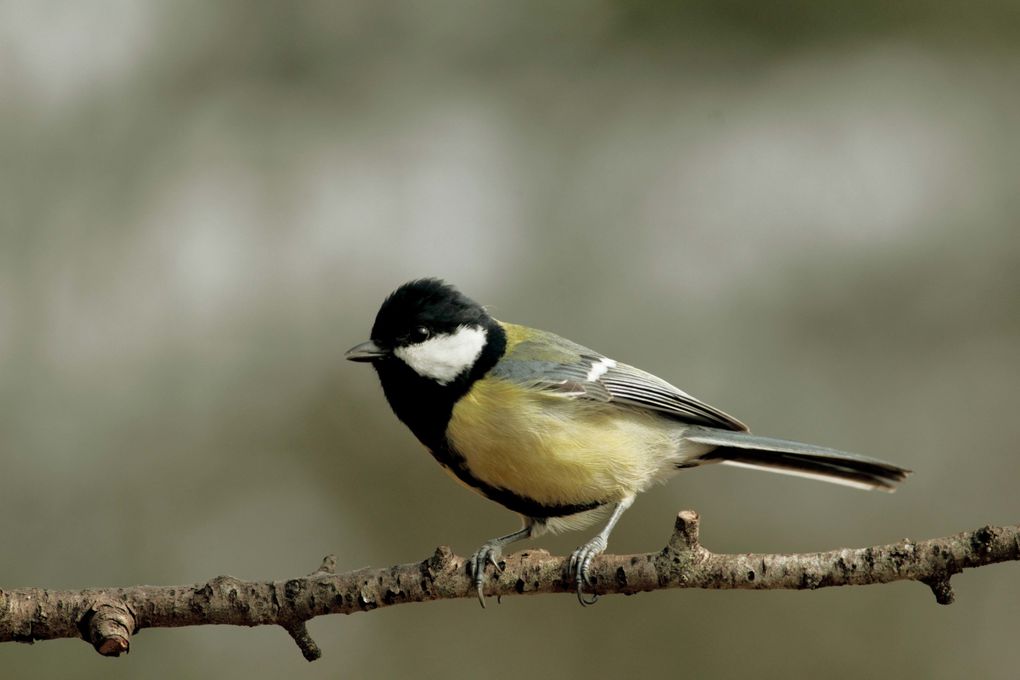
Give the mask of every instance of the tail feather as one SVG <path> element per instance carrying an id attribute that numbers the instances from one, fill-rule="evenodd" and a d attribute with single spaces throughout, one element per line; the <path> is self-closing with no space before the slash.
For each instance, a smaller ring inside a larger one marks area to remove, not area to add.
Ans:
<path id="1" fill-rule="evenodd" d="M 811 478 L 864 489 L 877 489 L 893 492 L 897 484 L 905 480 L 910 471 L 890 463 L 858 454 L 797 442 L 758 436 L 745 432 L 730 431 L 701 427 L 692 427 L 684 432 L 683 438 L 693 442 L 712 445 L 717 447 L 697 459 L 700 463 L 719 463 Z"/>

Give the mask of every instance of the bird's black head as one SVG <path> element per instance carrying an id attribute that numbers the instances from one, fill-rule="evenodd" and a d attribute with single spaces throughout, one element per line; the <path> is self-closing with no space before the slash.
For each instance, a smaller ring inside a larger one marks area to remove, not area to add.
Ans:
<path id="1" fill-rule="evenodd" d="M 371 334 L 371 339 L 382 347 L 392 350 L 421 343 L 430 339 L 445 336 L 454 336 L 461 329 L 486 328 L 492 320 L 482 306 L 464 295 L 452 286 L 437 278 L 423 278 L 406 283 L 393 292 L 383 303 L 377 315 Z"/>
<path id="2" fill-rule="evenodd" d="M 428 446 L 433 447 L 436 427 L 444 429 L 455 402 L 499 360 L 506 348 L 506 336 L 501 326 L 480 305 L 439 279 L 425 278 L 406 283 L 393 292 L 382 304 L 372 329 L 371 340 L 353 348 L 346 355 L 349 360 L 371 362 L 378 372 L 385 394 L 395 412 Z"/>

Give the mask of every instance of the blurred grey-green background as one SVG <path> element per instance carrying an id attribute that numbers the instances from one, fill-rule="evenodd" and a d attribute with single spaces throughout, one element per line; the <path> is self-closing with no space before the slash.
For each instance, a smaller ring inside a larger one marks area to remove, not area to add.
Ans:
<path id="1" fill-rule="evenodd" d="M 388 411 L 371 369 L 342 361 L 344 349 L 366 338 L 378 303 L 397 284 L 422 274 L 444 276 L 507 319 L 553 330 L 661 375 L 767 433 L 886 457 L 917 471 L 899 494 L 883 495 L 733 469 L 693 470 L 642 497 L 614 533 L 615 552 L 652 551 L 663 545 L 679 508 L 701 511 L 705 545 L 717 551 L 807 551 L 921 538 L 1020 519 L 1017 368 L 1020 362 L 1020 7 L 1017 2 L 709 2 L 205 2 L 1 0 L 0 34 L 0 587 L 195 583 L 223 573 L 255 580 L 307 574 L 331 551 L 344 569 L 422 559 L 442 542 L 468 554 L 484 539 L 517 528 L 517 517 L 453 484 Z M 325 658 L 308 665 L 281 629 L 202 628 L 143 631 L 128 658 L 102 659 L 79 640 L 0 646 L 0 675 L 6 678 L 295 678 L 716 677 L 1016 677 L 1020 589 L 1016 564 L 985 568 L 956 577 L 957 604 L 941 608 L 920 584 L 790 593 L 674 591 L 608 599 L 582 610 L 572 596 L 509 598 L 483 612 L 472 599 L 315 620 L 311 627 Z M 591 532 L 544 539 L 538 545 L 559 553 L 571 549 Z"/>

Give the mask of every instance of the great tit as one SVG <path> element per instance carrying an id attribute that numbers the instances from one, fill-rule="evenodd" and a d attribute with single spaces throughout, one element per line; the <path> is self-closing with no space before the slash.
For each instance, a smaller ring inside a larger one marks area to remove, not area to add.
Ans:
<path id="1" fill-rule="evenodd" d="M 496 320 L 483 307 L 440 279 L 426 278 L 403 284 L 381 304 L 369 340 L 346 352 L 347 360 L 373 363 L 391 409 L 448 472 L 465 485 L 522 516 L 523 529 L 486 541 L 470 560 L 473 582 L 484 607 L 483 578 L 487 564 L 498 570 L 503 547 L 544 533 L 583 528 L 608 514 L 603 530 L 571 554 L 569 566 L 582 605 L 592 559 L 605 551 L 611 531 L 638 494 L 682 469 L 718 463 L 806 477 L 858 488 L 893 491 L 910 471 L 877 459 L 813 445 L 752 435 L 742 422 L 649 373 L 614 360 L 552 333 Z"/>

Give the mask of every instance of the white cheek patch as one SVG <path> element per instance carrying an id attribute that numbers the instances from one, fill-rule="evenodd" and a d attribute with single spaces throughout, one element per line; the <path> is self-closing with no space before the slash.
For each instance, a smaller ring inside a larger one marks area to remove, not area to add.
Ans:
<path id="1" fill-rule="evenodd" d="M 473 366 L 485 346 L 487 334 L 484 328 L 472 326 L 461 326 L 454 333 L 437 335 L 417 344 L 397 348 L 393 353 L 403 361 L 419 375 L 436 381 L 444 385 L 452 381 L 459 375 Z"/>

